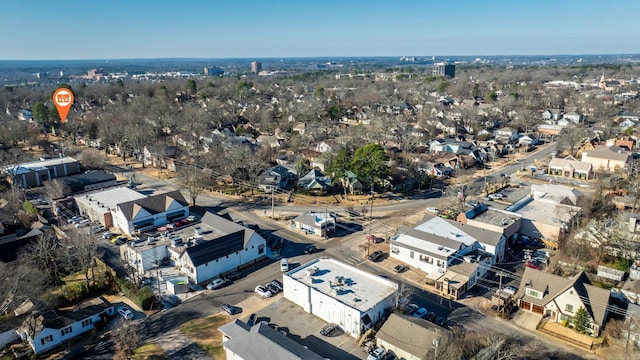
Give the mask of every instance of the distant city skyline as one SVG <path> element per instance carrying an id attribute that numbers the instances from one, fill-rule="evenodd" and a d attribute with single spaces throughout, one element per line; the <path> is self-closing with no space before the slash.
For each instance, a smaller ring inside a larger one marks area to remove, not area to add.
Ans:
<path id="1" fill-rule="evenodd" d="M 499 0 L 484 2 L 462 0 L 436 1 L 326 0 L 322 2 L 282 0 L 275 2 L 249 1 L 209 2 L 192 0 L 178 1 L 156 0 L 152 2 L 114 0 L 107 2 L 79 0 L 34 0 L 30 1 L 0 1 L 0 60 L 61 60 L 84 59 L 179 58 L 257 58 L 403 56 L 444 56 L 634 54 L 640 50 L 640 30 L 635 19 L 640 12 L 640 2 L 617 0 L 604 1 L 554 0 L 523 1 Z"/>

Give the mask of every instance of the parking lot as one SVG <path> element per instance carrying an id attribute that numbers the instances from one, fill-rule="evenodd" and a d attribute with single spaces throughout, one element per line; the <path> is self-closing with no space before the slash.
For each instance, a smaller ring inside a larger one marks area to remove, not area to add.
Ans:
<path id="1" fill-rule="evenodd" d="M 328 323 L 311 314 L 305 313 L 301 307 L 283 298 L 280 298 L 256 312 L 257 316 L 257 321 L 265 321 L 270 324 L 277 325 L 279 330 L 286 332 L 288 337 L 324 357 L 334 359 L 366 359 L 367 355 L 362 349 L 356 345 L 356 339 L 344 334 L 333 337 L 327 337 L 320 335 L 319 330 Z M 241 318 L 246 321 L 250 314 L 245 312 Z"/>

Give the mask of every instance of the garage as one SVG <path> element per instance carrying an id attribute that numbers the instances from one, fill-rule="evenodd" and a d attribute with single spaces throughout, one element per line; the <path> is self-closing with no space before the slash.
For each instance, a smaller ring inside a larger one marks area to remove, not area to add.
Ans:
<path id="1" fill-rule="evenodd" d="M 536 314 L 543 315 L 544 313 L 544 307 L 539 305 L 535 305 L 534 303 L 533 307 L 532 312 Z"/>

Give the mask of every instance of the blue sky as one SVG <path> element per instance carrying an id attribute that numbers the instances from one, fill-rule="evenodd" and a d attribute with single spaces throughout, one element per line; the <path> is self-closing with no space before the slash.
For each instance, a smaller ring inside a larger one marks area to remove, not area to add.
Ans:
<path id="1" fill-rule="evenodd" d="M 0 59 L 97 59 L 178 57 L 213 58 L 309 57 L 318 56 L 395 56 L 594 54 L 640 53 L 640 28 L 636 19 L 640 13 L 640 1 L 624 0 L 508 0 L 467 1 L 463 0 L 387 0 L 323 0 L 230 1 L 160 0 L 97 1 L 93 0 L 0 0 Z"/>

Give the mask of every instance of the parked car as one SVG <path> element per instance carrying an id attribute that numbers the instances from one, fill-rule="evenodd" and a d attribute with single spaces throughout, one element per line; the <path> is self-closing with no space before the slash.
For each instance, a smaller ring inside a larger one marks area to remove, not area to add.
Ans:
<path id="1" fill-rule="evenodd" d="M 83 219 L 74 224 L 75 228 L 79 228 L 88 226 L 90 225 L 90 221 L 86 219 Z"/>
<path id="2" fill-rule="evenodd" d="M 279 280 L 275 280 L 275 279 L 271 281 L 271 284 L 276 287 L 279 291 L 283 291 L 283 285 Z"/>
<path id="3" fill-rule="evenodd" d="M 165 310 L 176 306 L 180 304 L 181 300 L 178 296 L 174 295 L 162 295 L 161 300 L 162 303 L 165 309 Z"/>
<path id="4" fill-rule="evenodd" d="M 493 194 L 489 194 L 488 197 L 493 200 L 498 200 L 503 198 L 504 196 L 500 193 L 491 193 Z"/>
<path id="5" fill-rule="evenodd" d="M 192 215 L 189 216 L 185 219 L 189 222 L 195 222 L 196 220 L 196 216 Z"/>
<path id="6" fill-rule="evenodd" d="M 257 315 L 254 313 L 252 313 L 249 317 L 247 321 L 247 325 L 250 326 L 256 325 L 255 324 L 257 318 Z"/>
<path id="7" fill-rule="evenodd" d="M 340 330 L 339 326 L 337 324 L 331 323 L 321 328 L 320 333 L 321 335 L 329 337 L 337 334 Z"/>
<path id="8" fill-rule="evenodd" d="M 280 267 L 281 271 L 285 272 L 289 271 L 289 267 L 288 260 L 286 258 L 282 258 L 280 262 Z"/>
<path id="9" fill-rule="evenodd" d="M 533 269 L 539 270 L 540 268 L 537 264 L 532 261 L 527 261 L 525 265 L 526 266 Z"/>
<path id="10" fill-rule="evenodd" d="M 255 292 L 260 296 L 264 298 L 267 298 L 273 296 L 273 294 L 266 288 L 260 285 L 259 285 L 255 287 Z"/>
<path id="11" fill-rule="evenodd" d="M 382 239 L 378 237 L 377 237 L 374 235 L 370 234 L 366 236 L 367 241 L 371 243 L 378 243 L 382 241 Z"/>
<path id="12" fill-rule="evenodd" d="M 379 261 L 382 256 L 383 256 L 383 252 L 379 250 L 376 250 L 376 251 L 368 256 L 368 259 L 375 262 Z"/>
<path id="13" fill-rule="evenodd" d="M 415 317 L 419 318 L 423 318 L 427 313 L 428 312 L 427 309 L 423 308 L 419 308 L 419 309 L 415 311 L 412 315 Z"/>
<path id="14" fill-rule="evenodd" d="M 123 319 L 128 320 L 132 319 L 134 316 L 133 312 L 127 307 L 123 306 L 117 309 L 118 314 L 123 318 Z"/>
<path id="15" fill-rule="evenodd" d="M 446 322 L 446 319 L 442 317 L 438 317 L 437 319 L 436 317 L 435 324 L 436 324 L 440 326 L 444 326 Z"/>
<path id="16" fill-rule="evenodd" d="M 241 274 L 239 272 L 235 271 L 230 273 L 229 273 L 224 276 L 224 280 L 225 279 L 229 281 L 237 280 L 241 278 Z"/>
<path id="17" fill-rule="evenodd" d="M 469 202 L 469 206 L 474 208 L 480 205 L 480 202 L 477 200 L 472 200 L 470 201 Z"/>
<path id="18" fill-rule="evenodd" d="M 384 357 L 386 353 L 386 350 L 381 346 L 380 346 L 375 349 L 368 355 L 367 360 L 382 360 Z"/>
<path id="19" fill-rule="evenodd" d="M 233 315 L 238 314 L 242 312 L 242 308 L 240 307 L 228 304 L 226 304 L 226 303 L 222 305 L 222 309 L 230 315 Z"/>
<path id="20" fill-rule="evenodd" d="M 429 312 L 424 316 L 423 317 L 424 319 L 433 323 L 436 318 L 436 314 L 433 312 Z"/>
<path id="21" fill-rule="evenodd" d="M 404 311 L 404 314 L 409 315 L 411 315 L 419 309 L 419 306 L 415 304 L 412 303 L 412 304 L 407 305 Z"/>
<path id="22" fill-rule="evenodd" d="M 210 290 L 214 290 L 222 287 L 227 284 L 227 280 L 225 279 L 224 279 L 219 278 L 215 279 L 208 284 L 206 288 Z"/>
<path id="23" fill-rule="evenodd" d="M 280 291 L 277 287 L 270 283 L 267 284 L 266 283 L 264 287 L 266 288 L 274 295 L 278 294 Z"/>
<path id="24" fill-rule="evenodd" d="M 114 236 L 112 235 L 118 235 L 112 232 L 108 231 L 102 234 L 102 238 L 106 240 L 109 239 L 110 239 Z"/>
<path id="25" fill-rule="evenodd" d="M 501 290 L 506 293 L 511 295 L 512 297 L 516 293 L 518 289 L 513 286 L 507 286 Z"/>
<path id="26" fill-rule="evenodd" d="M 82 221 L 82 218 L 78 216 L 74 216 L 70 218 L 67 221 L 68 224 L 74 224 L 80 221 L 81 219 Z"/>
<path id="27" fill-rule="evenodd" d="M 394 267 L 394 272 L 399 273 L 401 273 L 408 270 L 409 268 L 405 265 L 403 264 L 399 264 Z"/>
<path id="28" fill-rule="evenodd" d="M 311 254 L 317 252 L 317 247 L 314 245 L 309 245 L 304 249 L 304 253 L 307 254 Z"/>

